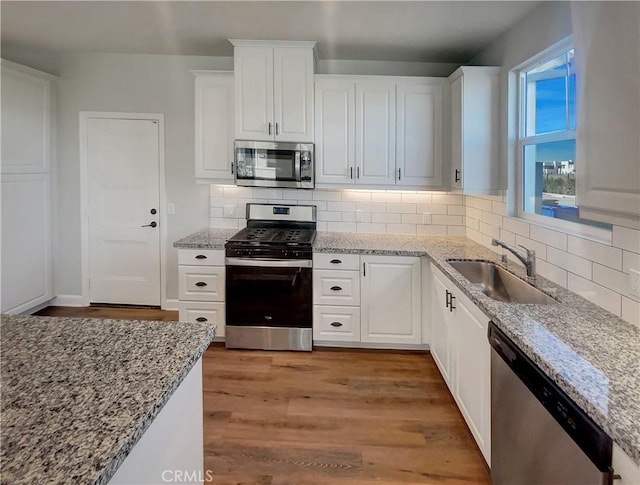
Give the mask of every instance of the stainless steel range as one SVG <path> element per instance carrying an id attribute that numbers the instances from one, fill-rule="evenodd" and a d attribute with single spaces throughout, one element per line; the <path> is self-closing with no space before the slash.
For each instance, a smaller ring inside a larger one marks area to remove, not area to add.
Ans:
<path id="1" fill-rule="evenodd" d="M 236 234 L 225 244 L 226 262 L 226 348 L 312 351 L 312 246 L 316 233 L 316 206 L 292 205 L 247 204 L 247 227 Z"/>

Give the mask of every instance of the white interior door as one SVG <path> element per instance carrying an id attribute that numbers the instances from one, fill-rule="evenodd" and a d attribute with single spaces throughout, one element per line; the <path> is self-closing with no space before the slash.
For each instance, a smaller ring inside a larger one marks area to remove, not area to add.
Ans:
<path id="1" fill-rule="evenodd" d="M 89 118 L 87 122 L 87 158 L 89 201 L 89 226 L 90 302 L 95 303 L 157 305 L 161 304 L 160 274 L 161 270 L 159 216 L 159 127 L 158 120 Z M 155 227 L 148 226 L 155 223 Z"/>

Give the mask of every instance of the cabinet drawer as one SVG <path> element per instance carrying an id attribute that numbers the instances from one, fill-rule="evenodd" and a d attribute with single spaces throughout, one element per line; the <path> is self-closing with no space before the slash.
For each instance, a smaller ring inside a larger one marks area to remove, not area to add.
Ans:
<path id="1" fill-rule="evenodd" d="M 225 262 L 225 254 L 224 250 L 211 250 L 189 249 L 180 249 L 178 252 L 178 265 L 205 266 L 224 266 Z"/>
<path id="2" fill-rule="evenodd" d="M 179 266 L 178 270 L 179 274 L 179 300 L 211 301 L 224 302 L 225 294 L 225 267 L 211 266 Z"/>
<path id="3" fill-rule="evenodd" d="M 319 269 L 346 270 L 352 270 L 359 271 L 360 267 L 360 257 L 356 254 L 342 254 L 320 253 L 313 253 L 313 264 L 314 268 Z"/>
<path id="4" fill-rule="evenodd" d="M 225 305 L 221 302 L 185 302 L 181 301 L 178 306 L 179 310 L 179 320 L 191 322 L 205 322 L 217 325 L 216 337 L 223 337 L 225 326 Z"/>
<path id="5" fill-rule="evenodd" d="M 348 271 L 320 270 L 314 269 L 313 276 L 313 284 L 314 304 L 331 305 L 339 305 L 360 306 L 360 275 L 359 271 Z"/>
<path id="6" fill-rule="evenodd" d="M 360 308 L 356 307 L 340 306 L 319 306 L 314 306 L 313 329 L 313 336 L 314 340 L 324 340 L 337 341 L 356 342 L 360 342 Z"/>

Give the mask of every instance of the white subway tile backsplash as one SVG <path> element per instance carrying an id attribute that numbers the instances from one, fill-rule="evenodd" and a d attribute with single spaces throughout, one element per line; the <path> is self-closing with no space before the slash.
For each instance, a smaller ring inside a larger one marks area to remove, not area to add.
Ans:
<path id="1" fill-rule="evenodd" d="M 435 214 L 431 216 L 432 224 L 441 225 L 464 225 L 463 216 L 442 215 Z"/>
<path id="2" fill-rule="evenodd" d="M 466 237 L 470 239 L 479 244 L 482 244 L 483 239 L 483 235 L 477 230 L 467 227 L 466 233 Z"/>
<path id="3" fill-rule="evenodd" d="M 502 202 L 498 201 L 492 201 L 492 211 L 493 213 L 498 215 L 505 216 L 506 214 L 506 204 Z"/>
<path id="4" fill-rule="evenodd" d="M 238 219 L 233 219 L 214 217 L 210 217 L 210 227 L 223 228 L 238 228 Z"/>
<path id="5" fill-rule="evenodd" d="M 383 223 L 356 223 L 358 233 L 386 233 L 386 225 Z"/>
<path id="6" fill-rule="evenodd" d="M 567 234 L 556 231 L 532 224 L 530 226 L 530 238 L 554 247 L 561 250 L 566 251 L 568 243 L 568 238 Z"/>
<path id="7" fill-rule="evenodd" d="M 417 204 L 413 203 L 386 203 L 386 213 L 411 213 L 415 214 L 417 211 Z"/>
<path id="8" fill-rule="evenodd" d="M 341 212 L 331 211 L 317 211 L 317 220 L 320 221 L 333 221 L 337 222 L 338 221 L 342 221 L 342 217 Z"/>
<path id="9" fill-rule="evenodd" d="M 465 226 L 447 226 L 447 235 L 454 236 L 465 236 L 466 232 L 466 230 Z"/>
<path id="10" fill-rule="evenodd" d="M 625 320 L 640 327 L 640 302 L 634 301 L 622 295 L 622 312 L 621 317 Z"/>
<path id="11" fill-rule="evenodd" d="M 356 202 L 356 210 L 361 210 L 374 213 L 386 213 L 386 204 L 382 202 Z"/>
<path id="12" fill-rule="evenodd" d="M 357 226 L 355 222 L 338 222 L 328 221 L 328 231 L 337 232 L 356 232 Z"/>
<path id="13" fill-rule="evenodd" d="M 467 217 L 470 217 L 479 220 L 481 219 L 483 211 L 467 205 L 468 206 L 465 206 L 466 210 L 465 213 Z"/>
<path id="14" fill-rule="evenodd" d="M 617 248 L 575 236 L 568 236 L 568 252 L 602 264 L 618 270 L 622 269 L 622 250 Z"/>
<path id="15" fill-rule="evenodd" d="M 342 212 L 342 221 L 345 222 L 356 222 L 356 215 L 355 211 L 351 211 L 353 212 Z"/>
<path id="16" fill-rule="evenodd" d="M 447 205 L 421 204 L 417 204 L 416 208 L 418 213 L 425 213 L 445 215 L 447 214 Z"/>
<path id="17" fill-rule="evenodd" d="M 372 222 L 377 223 L 402 223 L 402 214 L 389 214 L 382 212 L 373 212 L 371 218 Z"/>
<path id="18" fill-rule="evenodd" d="M 480 221 L 479 225 L 479 229 L 482 234 L 493 238 L 496 230 L 496 226 Z"/>
<path id="19" fill-rule="evenodd" d="M 401 203 L 413 203 L 415 204 L 420 203 L 432 203 L 432 195 L 427 193 L 416 192 L 418 193 L 401 193 Z"/>
<path id="20" fill-rule="evenodd" d="M 209 196 L 212 197 L 224 197 L 224 186 L 216 185 L 210 185 L 209 188 Z"/>
<path id="21" fill-rule="evenodd" d="M 537 260 L 536 264 L 538 274 L 548 279 L 565 288 L 567 287 L 567 281 L 568 275 L 567 271 L 559 267 L 547 262 L 543 260 Z"/>
<path id="22" fill-rule="evenodd" d="M 253 188 L 249 187 L 242 187 L 231 186 L 227 187 L 223 187 L 223 197 L 244 198 L 253 198 Z"/>
<path id="23" fill-rule="evenodd" d="M 313 200 L 328 201 L 342 201 L 342 196 L 339 191 L 333 191 L 313 190 Z"/>
<path id="24" fill-rule="evenodd" d="M 283 189 L 283 197 L 287 199 L 292 199 L 300 201 L 309 201 L 313 199 L 313 190 L 297 189 Z"/>
<path id="25" fill-rule="evenodd" d="M 640 272 L 640 254 L 624 250 L 623 255 L 622 271 L 629 274 L 629 269 L 634 269 Z"/>
<path id="26" fill-rule="evenodd" d="M 253 197 L 259 199 L 283 199 L 283 189 L 259 188 L 253 188 Z"/>
<path id="27" fill-rule="evenodd" d="M 432 194 L 432 203 L 438 205 L 463 205 L 464 203 L 463 195 L 444 194 Z"/>
<path id="28" fill-rule="evenodd" d="M 355 211 L 357 207 L 357 202 L 341 202 L 327 201 L 327 210 L 332 211 Z"/>
<path id="29" fill-rule="evenodd" d="M 363 211 L 361 210 L 356 210 L 355 212 L 355 216 L 356 222 L 363 223 L 370 223 L 372 218 L 372 213 Z"/>
<path id="30" fill-rule="evenodd" d="M 462 216 L 466 215 L 466 207 L 462 205 L 448 205 L 447 208 L 447 214 L 450 215 L 458 215 Z"/>
<path id="31" fill-rule="evenodd" d="M 360 191 L 352 190 L 346 190 L 342 192 L 342 201 L 366 202 L 371 202 L 371 192 Z"/>
<path id="32" fill-rule="evenodd" d="M 526 237 L 530 237 L 529 228 L 530 230 L 530 224 L 514 218 L 508 217 L 503 217 L 503 227 L 508 230 L 512 232 Z"/>
<path id="33" fill-rule="evenodd" d="M 398 203 L 402 202 L 402 193 L 379 191 L 381 192 L 372 192 L 371 197 L 372 202 Z"/>
<path id="34" fill-rule="evenodd" d="M 482 198 L 478 197 L 473 197 L 472 200 L 472 206 L 480 210 L 486 211 L 487 212 L 491 212 L 492 210 L 492 201 L 489 199 Z"/>
<path id="35" fill-rule="evenodd" d="M 592 262 L 585 259 L 557 249 L 552 247 L 547 247 L 547 261 L 568 271 L 584 278 L 591 279 L 592 275 Z"/>
<path id="36" fill-rule="evenodd" d="M 516 234 L 503 228 L 500 229 L 500 234 L 499 238 L 500 240 L 509 244 L 514 245 L 516 244 Z"/>
<path id="37" fill-rule="evenodd" d="M 635 300 L 640 301 L 640 297 L 630 294 L 630 283 L 628 274 L 621 272 L 594 262 L 593 267 L 593 281 L 614 291 Z"/>
<path id="38" fill-rule="evenodd" d="M 568 289 L 593 302 L 604 308 L 614 314 L 620 316 L 621 312 L 622 299 L 621 295 L 591 281 L 571 273 L 568 273 Z"/>
<path id="39" fill-rule="evenodd" d="M 416 234 L 416 224 L 386 224 L 386 233 L 403 234 Z"/>
<path id="40" fill-rule="evenodd" d="M 401 214 L 401 222 L 407 224 L 423 224 L 423 214 Z M 428 216 L 426 217 L 430 217 L 432 216 Z"/>
<path id="41" fill-rule="evenodd" d="M 613 226 L 612 237 L 614 247 L 621 248 L 633 252 L 640 253 L 640 231 L 620 226 Z"/>
<path id="42" fill-rule="evenodd" d="M 418 225 L 416 227 L 418 235 L 447 235 L 447 226 L 437 225 Z"/>
<path id="43" fill-rule="evenodd" d="M 498 226 L 498 227 L 502 225 L 502 216 L 488 212 L 481 212 L 481 221 L 494 226 Z"/>

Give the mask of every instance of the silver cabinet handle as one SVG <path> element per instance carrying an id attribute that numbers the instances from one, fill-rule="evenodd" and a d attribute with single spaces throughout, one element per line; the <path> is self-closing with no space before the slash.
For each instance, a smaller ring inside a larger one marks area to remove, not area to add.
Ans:
<path id="1" fill-rule="evenodd" d="M 275 124 L 275 135 L 278 135 L 279 133 L 279 125 L 277 121 Z"/>
<path id="2" fill-rule="evenodd" d="M 271 135 L 272 124 L 270 121 L 268 124 L 268 134 Z"/>

